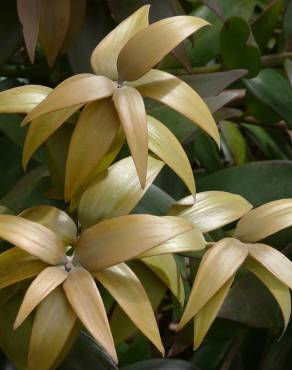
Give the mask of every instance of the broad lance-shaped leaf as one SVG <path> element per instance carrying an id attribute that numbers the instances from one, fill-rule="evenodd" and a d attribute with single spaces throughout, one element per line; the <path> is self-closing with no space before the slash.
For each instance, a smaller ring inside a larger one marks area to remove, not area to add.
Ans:
<path id="1" fill-rule="evenodd" d="M 80 109 L 82 105 L 74 105 L 74 106 L 49 113 L 39 117 L 32 121 L 30 125 L 25 139 L 23 151 L 23 156 L 22 160 L 23 168 L 26 169 L 28 163 L 31 157 L 35 152 L 55 131 L 73 114 Z"/>
<path id="2" fill-rule="evenodd" d="M 29 370 L 49 370 L 56 366 L 56 362 L 59 362 L 59 356 L 63 357 L 65 348 L 72 342 L 72 336 L 74 339 L 74 331 L 76 323 L 76 315 L 69 304 L 61 287 L 58 287 L 48 295 L 40 304 L 37 308 L 34 318 L 30 342 L 28 358 Z"/>
<path id="3" fill-rule="evenodd" d="M 143 96 L 152 98 L 161 102 L 169 106 L 189 119 L 196 124 L 213 138 L 219 146 L 220 138 L 216 123 L 208 107 L 201 97 L 187 84 L 178 78 L 166 72 L 153 69 L 140 79 L 129 84 L 137 89 Z"/>
<path id="4" fill-rule="evenodd" d="M 175 17 L 167 18 L 154 23 L 136 33 L 126 44 L 122 49 L 119 55 L 117 64 L 119 73 L 119 79 L 122 81 L 132 81 L 141 77 L 157 64 L 160 60 L 186 38 L 199 29 L 209 24 L 209 23 L 202 19 L 190 16 L 177 16 Z"/>
<path id="5" fill-rule="evenodd" d="M 95 169 L 102 158 L 106 154 L 115 138 L 120 122 L 111 99 L 103 99 L 91 103 L 86 106 L 81 113 L 71 139 L 67 158 L 65 184 L 65 199 L 71 199 L 78 190 L 86 181 L 91 174 Z"/>
<path id="6" fill-rule="evenodd" d="M 291 300 L 289 288 L 270 272 L 258 262 L 252 258 L 248 258 L 244 264 L 244 268 L 245 267 L 254 274 L 257 278 L 261 280 L 263 284 L 267 287 L 277 302 L 281 310 L 283 318 L 284 325 L 284 332 L 289 322 L 290 317 L 291 313 Z"/>
<path id="7" fill-rule="evenodd" d="M 177 216 L 185 218 L 191 222 L 204 233 L 212 231 L 224 226 L 238 219 L 246 214 L 252 207 L 252 205 L 242 197 L 238 195 L 226 192 L 218 191 L 207 191 L 196 194 L 196 200 L 194 205 L 190 205 L 192 201 L 192 197 L 188 196 L 180 200 L 173 205 L 169 212 L 169 215 Z"/>
<path id="8" fill-rule="evenodd" d="M 85 104 L 92 101 L 108 97 L 112 95 L 114 90 L 115 85 L 112 81 L 105 77 L 85 74 L 82 78 L 78 78 L 77 74 L 76 79 L 56 88 L 38 105 L 24 118 L 23 125 L 24 125 L 42 115 L 58 110 L 80 104 Z"/>
<path id="9" fill-rule="evenodd" d="M 31 278 L 39 274 L 47 265 L 43 262 L 19 248 L 18 247 L 14 247 L 0 254 L 0 289 L 7 287 L 23 280 Z"/>
<path id="10" fill-rule="evenodd" d="M 119 78 L 117 67 L 117 62 L 118 56 L 121 50 L 130 38 L 136 34 L 140 30 L 148 26 L 149 5 L 145 5 L 139 9 L 129 17 L 122 22 L 101 41 L 94 50 L 91 55 L 91 64 L 92 68 L 96 74 L 105 76 L 115 81 Z"/>
<path id="11" fill-rule="evenodd" d="M 264 244 L 255 243 L 257 244 L 247 244 L 249 251 L 249 255 L 257 261 L 267 269 L 271 273 L 283 283 L 287 285 L 292 290 L 292 262 L 284 255 L 276 249 Z"/>
<path id="12" fill-rule="evenodd" d="M 234 274 L 213 296 L 203 307 L 196 315 L 194 319 L 194 349 L 197 349 L 199 347 L 208 331 L 215 319 L 227 295 L 234 280 L 235 276 Z"/>
<path id="13" fill-rule="evenodd" d="M 248 254 L 248 248 L 236 239 L 226 238 L 218 242 L 207 251 L 200 264 L 190 296 L 184 312 L 178 327 L 180 329 L 203 308 L 203 307 L 219 290 L 236 272 L 238 268 L 242 265 Z"/>
<path id="14" fill-rule="evenodd" d="M 149 146 L 149 150 L 151 151 L 167 164 L 182 180 L 186 185 L 192 195 L 195 196 L 196 189 L 195 188 L 195 183 L 191 166 L 189 162 L 188 158 L 179 142 L 169 129 L 156 119 L 150 116 L 147 116 L 148 124 Z"/>
<path id="15" fill-rule="evenodd" d="M 5 240 L 21 248 L 31 254 L 50 264 L 59 264 L 64 259 L 64 249 L 62 240 L 52 231 L 46 227 L 35 222 L 16 216 L 4 215 L 0 215 L 0 237 Z"/>
<path id="16" fill-rule="evenodd" d="M 132 157 L 125 158 L 115 163 L 105 171 L 99 174 L 94 181 L 84 192 L 80 200 L 78 210 L 78 217 L 83 228 L 91 226 L 104 219 L 120 216 L 128 214 L 138 203 L 163 167 L 164 163 L 150 156 L 149 155 L 146 181 L 146 185 L 143 190 L 140 184 Z"/>
<path id="17" fill-rule="evenodd" d="M 141 258 L 141 261 L 157 275 L 164 283 L 181 304 L 183 306 L 185 299 L 185 294 L 183 282 L 180 273 L 173 255 L 171 254 L 166 254 L 164 255 L 160 255 L 143 258 Z"/>
<path id="18" fill-rule="evenodd" d="M 0 92 L 0 113 L 29 113 L 33 109 L 41 102 L 43 101 L 52 90 L 51 88 L 39 85 L 27 85 L 13 88 Z"/>
<path id="19" fill-rule="evenodd" d="M 54 232 L 68 245 L 75 244 L 77 236 L 77 228 L 75 223 L 67 213 L 55 207 L 42 205 L 44 206 L 36 206 L 25 210 L 18 215 L 22 217 L 36 222 L 45 226 L 50 229 Z"/>
<path id="20" fill-rule="evenodd" d="M 267 203 L 251 211 L 240 220 L 237 225 L 234 237 L 246 242 L 257 242 L 285 228 L 292 226 L 292 199 L 282 199 Z"/>
<path id="21" fill-rule="evenodd" d="M 111 356 L 116 363 L 117 361 L 117 356 L 110 329 L 106 313 L 103 302 L 94 280 L 88 271 L 81 267 L 75 267 L 70 273 L 68 278 L 63 285 L 68 301 L 83 324 L 90 333 L 107 351 Z"/>
<path id="22" fill-rule="evenodd" d="M 172 253 L 192 252 L 204 249 L 206 245 L 206 243 L 201 231 L 198 229 L 194 228 L 185 232 L 163 243 L 156 247 L 145 252 L 139 256 L 139 258 Z"/>
<path id="23" fill-rule="evenodd" d="M 137 215 L 131 215 L 118 217 L 103 221 L 89 228 L 83 232 L 76 246 L 76 257 L 85 267 L 91 271 L 98 271 L 103 269 L 133 258 L 150 249 L 186 231 L 192 229 L 192 225 L 187 221 L 181 218 L 173 217 L 167 217 L 167 218 L 148 215 Z"/>
<path id="24" fill-rule="evenodd" d="M 142 188 L 144 188 L 146 184 L 147 163 L 148 153 L 148 137 L 147 120 L 144 102 L 139 92 L 135 88 L 124 86 L 126 87 L 117 88 L 114 92 L 113 98 L 116 109 L 117 109 L 121 124 L 125 132 L 126 138 L 135 164 Z"/>
<path id="25" fill-rule="evenodd" d="M 164 351 L 156 321 L 152 307 L 147 295 L 141 283 L 135 274 L 126 264 L 123 263 L 101 271 L 93 273 L 93 274 L 104 286 L 110 293 L 129 317 L 147 338 L 151 340 L 158 350 L 164 354 Z"/>
<path id="26" fill-rule="evenodd" d="M 45 269 L 35 278 L 26 292 L 26 293 L 20 308 L 14 324 L 14 329 L 17 329 L 28 316 L 45 297 L 52 291 L 57 287 L 63 283 L 68 276 L 68 274 L 63 267 L 49 267 Z"/>

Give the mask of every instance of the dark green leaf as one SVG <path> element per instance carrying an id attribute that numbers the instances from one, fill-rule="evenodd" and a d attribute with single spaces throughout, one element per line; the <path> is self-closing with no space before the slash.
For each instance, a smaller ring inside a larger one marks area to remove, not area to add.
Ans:
<path id="1" fill-rule="evenodd" d="M 224 22 L 225 22 L 225 18 L 224 11 L 219 1 L 217 0 L 200 0 L 201 3 L 205 5 L 209 8 Z"/>
<path id="2" fill-rule="evenodd" d="M 291 23 L 292 15 L 292 2 L 291 0 L 287 0 L 287 5 L 283 19 L 283 30 L 285 42 L 285 49 L 288 51 L 292 50 L 292 21 Z"/>
<path id="3" fill-rule="evenodd" d="M 291 87 L 292 89 L 292 61 L 288 59 L 286 59 L 285 62 L 285 70 Z"/>
<path id="4" fill-rule="evenodd" d="M 199 370 L 196 366 L 188 362 L 180 360 L 164 360 L 161 359 L 157 360 L 151 360 L 139 362 L 135 364 L 123 368 L 120 370 L 175 370 Z"/>

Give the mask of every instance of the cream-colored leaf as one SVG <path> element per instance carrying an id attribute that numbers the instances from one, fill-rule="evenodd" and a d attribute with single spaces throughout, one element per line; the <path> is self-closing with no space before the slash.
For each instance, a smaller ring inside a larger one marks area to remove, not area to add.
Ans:
<path id="1" fill-rule="evenodd" d="M 209 23 L 202 19 L 190 16 L 175 16 L 177 17 L 166 18 L 156 22 L 136 33 L 126 44 L 122 49 L 119 55 L 117 65 L 118 67 L 119 77 L 121 81 L 132 81 L 138 79 L 146 73 L 159 62 L 167 54 L 186 38 L 199 29 L 209 24 Z"/>
<path id="2" fill-rule="evenodd" d="M 199 347 L 208 331 L 215 319 L 227 295 L 234 280 L 235 275 L 233 275 L 214 295 L 203 307 L 197 314 L 194 319 L 194 349 L 197 349 Z"/>
<path id="3" fill-rule="evenodd" d="M 106 313 L 103 302 L 94 280 L 88 271 L 81 267 L 77 267 L 71 271 L 68 278 L 63 285 L 67 298 L 73 309 L 83 324 L 90 333 L 107 351 L 116 363 L 117 361 L 117 357 L 110 329 Z"/>
<path id="4" fill-rule="evenodd" d="M 141 258 L 141 261 L 157 275 L 169 289 L 172 293 L 177 299 L 183 307 L 185 299 L 185 294 L 183 282 L 175 260 L 173 254 L 166 254 L 164 255 L 160 255 L 143 258 Z"/>
<path id="5" fill-rule="evenodd" d="M 41 272 L 47 265 L 21 249 L 17 247 L 14 247 L 0 254 L 0 290 L 6 287 L 26 279 L 32 278 Z"/>
<path id="6" fill-rule="evenodd" d="M 31 123 L 28 129 L 25 139 L 23 151 L 23 156 L 22 160 L 23 168 L 26 169 L 28 163 L 31 157 L 40 146 L 65 122 L 68 118 L 82 107 L 82 105 L 75 105 L 72 107 L 66 108 L 46 114 L 35 119 Z"/>
<path id="7" fill-rule="evenodd" d="M 178 78 L 166 72 L 157 70 L 152 70 L 139 80 L 129 84 L 134 87 L 144 96 L 152 98 L 161 102 L 169 106 L 189 119 L 196 124 L 213 138 L 219 146 L 220 142 L 220 137 L 216 123 L 208 107 L 201 97 L 187 84 Z"/>
<path id="8" fill-rule="evenodd" d="M 89 77 L 86 73 L 82 78 L 78 78 L 78 74 L 75 79 L 63 84 L 55 89 L 38 105 L 24 118 L 23 125 L 24 125 L 42 115 L 62 109 L 74 106 L 74 105 L 85 104 L 92 101 L 108 97 L 112 95 L 115 87 L 114 83 L 106 77 L 90 75 Z"/>
<path id="9" fill-rule="evenodd" d="M 286 284 L 283 283 L 258 262 L 252 258 L 248 258 L 245 263 L 244 266 L 250 271 L 259 279 L 261 280 L 263 284 L 267 287 L 277 302 L 281 310 L 283 318 L 284 326 L 284 332 L 287 327 L 290 318 L 291 312 L 291 299 L 289 289 Z"/>
<path id="10" fill-rule="evenodd" d="M 226 238 L 218 242 L 207 251 L 200 264 L 188 302 L 178 327 L 180 329 L 202 309 L 203 307 L 221 288 L 236 272 L 248 255 L 248 248 L 238 240 L 230 238 Z"/>
<path id="11" fill-rule="evenodd" d="M 31 254 L 50 264 L 58 264 L 63 260 L 64 256 L 63 242 L 53 231 L 42 225 L 18 216 L 4 215 L 0 215 L 0 237 L 5 240 L 21 248 Z"/>
<path id="12" fill-rule="evenodd" d="M 152 157 L 148 157 L 148 165 L 146 182 L 146 186 L 142 190 L 140 184 L 132 157 L 127 157 L 117 162 L 96 177 L 95 181 L 89 186 L 83 194 L 80 200 L 78 210 L 78 217 L 84 229 L 91 226 L 104 219 L 120 216 L 128 214 L 138 203 L 163 167 L 164 163 Z"/>
<path id="13" fill-rule="evenodd" d="M 173 217 L 162 217 L 140 214 L 117 217 L 103 221 L 89 228 L 82 233 L 76 247 L 76 258 L 87 268 L 92 271 L 97 271 L 134 258 L 144 252 L 188 230 L 192 229 L 192 225 L 187 221 L 181 218 Z"/>
<path id="14" fill-rule="evenodd" d="M 65 199 L 70 200 L 88 178 L 92 174 L 102 158 L 108 151 L 117 133 L 120 122 L 114 106 L 111 99 L 101 99 L 103 100 L 93 102 L 89 104 L 83 109 L 73 133 L 70 143 L 66 165 L 65 190 Z"/>
<path id="15" fill-rule="evenodd" d="M 69 304 L 61 287 L 58 287 L 48 295 L 40 304 L 37 308 L 33 323 L 29 349 L 28 360 L 29 370 L 49 370 L 53 368 L 60 355 L 62 354 L 67 344 L 72 342 L 72 335 L 74 339 L 74 331 L 77 317 Z"/>
<path id="16" fill-rule="evenodd" d="M 43 101 L 52 90 L 51 88 L 39 85 L 27 85 L 23 86 L 17 87 L 0 92 L 0 113 L 28 113 L 34 109 L 39 103 Z"/>
<path id="17" fill-rule="evenodd" d="M 218 191 L 207 191 L 196 194 L 196 200 L 194 205 L 190 205 L 192 201 L 192 197 L 190 196 L 183 198 L 173 205 L 168 214 L 183 217 L 191 222 L 204 233 L 209 232 L 226 225 L 238 219 L 248 213 L 252 207 L 252 205 L 242 197 L 238 195 L 226 192 Z"/>
<path id="18" fill-rule="evenodd" d="M 141 331 L 157 348 L 164 356 L 164 351 L 156 321 L 152 307 L 148 297 L 140 281 L 135 274 L 126 264 L 123 263 L 101 271 L 93 273 L 94 277 L 96 277 L 115 299 L 129 317 Z"/>
<path id="19" fill-rule="evenodd" d="M 257 244 L 246 244 L 248 247 L 250 256 L 260 263 L 262 265 L 271 273 L 283 283 L 287 285 L 292 290 L 292 262 L 284 255 L 278 250 L 267 245 L 263 244 L 255 243 Z"/>
<path id="20" fill-rule="evenodd" d="M 123 129 L 124 129 L 127 141 L 135 164 L 142 188 L 144 188 L 146 184 L 147 163 L 148 153 L 148 137 L 147 120 L 144 102 L 139 92 L 134 88 L 124 86 L 126 87 L 117 88 L 114 93 L 113 97 L 114 103 L 119 115 Z"/>
<path id="21" fill-rule="evenodd" d="M 37 306 L 45 297 L 57 287 L 62 284 L 68 275 L 63 266 L 46 267 L 33 281 L 27 290 L 20 308 L 14 324 L 14 329 L 18 328 L 28 316 Z"/>
<path id="22" fill-rule="evenodd" d="M 236 227 L 235 235 L 234 236 L 239 239 L 246 242 L 257 242 L 283 229 L 292 226 L 292 199 L 282 199 L 267 203 L 257 208 L 252 210 L 239 221 Z"/>
<path id="23" fill-rule="evenodd" d="M 63 240 L 66 245 L 70 245 L 75 244 L 77 235 L 77 228 L 75 223 L 67 213 L 57 208 L 50 206 L 38 206 L 32 207 L 21 212 L 19 215 L 20 216 L 43 225 L 50 229 L 57 234 Z"/>
<path id="24" fill-rule="evenodd" d="M 101 41 L 94 50 L 91 56 L 91 64 L 92 68 L 96 74 L 105 76 L 115 81 L 119 79 L 117 67 L 117 62 L 118 56 L 121 50 L 130 38 L 135 35 L 138 31 L 148 26 L 149 5 L 145 5 L 139 9 L 129 17 L 122 22 Z"/>
<path id="25" fill-rule="evenodd" d="M 201 230 L 194 228 L 177 236 L 156 247 L 145 252 L 138 257 L 146 257 L 165 254 L 174 253 L 193 252 L 204 249 L 206 245 L 206 242 L 203 236 Z"/>
<path id="26" fill-rule="evenodd" d="M 167 164 L 182 180 L 185 184 L 189 190 L 194 197 L 196 191 L 194 178 L 191 166 L 187 156 L 183 148 L 179 142 L 169 129 L 156 119 L 150 116 L 147 116 L 148 124 L 149 146 L 149 150 L 151 151 Z"/>

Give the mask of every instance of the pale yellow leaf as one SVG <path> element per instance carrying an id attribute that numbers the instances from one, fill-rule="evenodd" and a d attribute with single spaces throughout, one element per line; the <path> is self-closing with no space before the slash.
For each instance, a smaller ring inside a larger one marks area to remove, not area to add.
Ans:
<path id="1" fill-rule="evenodd" d="M 115 299 L 129 317 L 139 329 L 157 348 L 164 356 L 164 351 L 156 321 L 152 307 L 148 297 L 140 281 L 135 274 L 126 264 L 123 263 L 101 271 L 93 273 L 94 277 L 96 277 Z"/>
<path id="2" fill-rule="evenodd" d="M 115 84 L 107 78 L 102 76 L 86 75 L 81 78 L 76 75 L 74 80 L 63 84 L 55 89 L 38 105 L 24 118 L 23 125 L 24 125 L 42 115 L 58 110 L 76 105 L 83 104 L 96 100 L 108 97 L 112 95 L 114 90 Z"/>
<path id="3" fill-rule="evenodd" d="M 172 253 L 193 252 L 204 249 L 206 245 L 206 243 L 201 231 L 198 229 L 194 228 L 177 236 L 163 243 L 156 247 L 145 252 L 139 256 L 139 258 Z"/>
<path id="4" fill-rule="evenodd" d="M 29 208 L 21 212 L 19 215 L 20 216 L 43 225 L 50 229 L 57 234 L 63 240 L 66 245 L 71 245 L 76 242 L 77 234 L 77 228 L 75 223 L 67 213 L 55 207 L 43 205 L 44 206 L 37 206 Z"/>
<path id="5" fill-rule="evenodd" d="M 148 137 L 147 120 L 144 102 L 139 92 L 135 88 L 125 86 L 116 89 L 113 96 L 114 103 L 119 115 L 123 129 L 124 129 L 129 148 L 135 164 L 142 188 L 144 188 L 146 184 L 147 161 L 148 155 Z"/>
<path id="6" fill-rule="evenodd" d="M 257 261 L 251 258 L 248 258 L 245 263 L 244 266 L 250 271 L 259 279 L 261 280 L 263 284 L 267 287 L 277 302 L 281 310 L 283 318 L 284 325 L 283 331 L 285 331 L 289 322 L 290 317 L 291 313 L 291 300 L 290 293 L 289 289 L 286 284 L 282 283 L 278 278 L 271 273 Z"/>
<path id="7" fill-rule="evenodd" d="M 86 106 L 81 113 L 71 139 L 68 154 L 66 165 L 65 190 L 65 199 L 70 200 L 88 178 L 92 174 L 102 158 L 108 151 L 115 138 L 120 122 L 114 106 L 111 99 L 103 99 L 91 103 Z"/>
<path id="8" fill-rule="evenodd" d="M 0 113 L 28 113 L 32 111 L 39 103 L 43 101 L 52 90 L 51 88 L 39 85 L 27 85 L 13 88 L 0 92 Z"/>
<path id="9" fill-rule="evenodd" d="M 194 319 L 194 349 L 197 349 L 199 347 L 208 331 L 215 319 L 227 295 L 234 280 L 235 275 L 233 275 L 213 296 L 203 307 L 197 314 Z"/>
<path id="10" fill-rule="evenodd" d="M 68 344 L 72 343 L 72 338 L 74 338 L 74 333 L 77 317 L 69 304 L 61 287 L 58 287 L 48 295 L 40 304 L 37 308 L 33 323 L 29 349 L 28 361 L 29 369 L 32 370 L 48 370 L 55 368 L 55 364 L 63 354 L 64 350 Z"/>
<path id="11" fill-rule="evenodd" d="M 190 196 L 183 198 L 173 205 L 168 214 L 183 217 L 191 222 L 204 233 L 209 232 L 224 226 L 238 219 L 248 213 L 252 207 L 252 205 L 242 197 L 238 195 L 226 192 L 218 191 L 207 191 L 205 192 L 197 193 L 195 204 L 191 205 L 192 197 Z"/>
<path id="12" fill-rule="evenodd" d="M 140 79 L 128 85 L 130 85 L 134 87 L 144 96 L 152 98 L 161 102 L 169 106 L 189 119 L 197 125 L 214 139 L 219 146 L 220 142 L 220 137 L 216 123 L 208 107 L 201 97 L 187 84 L 178 78 L 166 72 L 157 70 L 152 70 Z"/>
<path id="13" fill-rule="evenodd" d="M 207 251 L 200 264 L 188 302 L 178 327 L 180 329 L 202 309 L 203 307 L 236 272 L 248 255 L 248 248 L 238 240 L 230 238 L 226 238 L 218 242 Z"/>
<path id="14" fill-rule="evenodd" d="M 122 22 L 101 41 L 94 50 L 91 56 L 91 64 L 92 68 L 96 74 L 105 76 L 115 81 L 119 79 L 117 67 L 117 62 L 118 56 L 121 50 L 130 38 L 135 35 L 138 31 L 148 26 L 148 21 L 149 5 L 145 5 L 139 9 L 129 17 Z"/>
<path id="15" fill-rule="evenodd" d="M 203 27 L 209 24 L 209 23 L 202 19 L 190 16 L 174 16 L 176 17 L 166 18 L 156 22 L 136 33 L 126 44 L 122 49 L 119 55 L 117 65 L 118 67 L 119 77 L 121 81 L 132 81 L 138 79 L 146 73 L 159 62 L 167 54 L 185 39 L 193 33 Z"/>
<path id="16" fill-rule="evenodd" d="M 117 357 L 107 317 L 103 302 L 94 280 L 88 271 L 81 267 L 75 267 L 70 273 L 68 278 L 63 285 L 67 298 L 73 309 L 83 324 L 90 333 L 107 351 L 116 363 L 117 361 Z"/>
<path id="17" fill-rule="evenodd" d="M 80 200 L 78 210 L 78 217 L 84 229 L 91 226 L 104 219 L 120 216 L 128 214 L 138 203 L 163 167 L 164 163 L 150 156 L 149 155 L 148 162 L 147 175 L 145 188 L 142 189 L 139 181 L 132 157 L 125 158 L 115 163 L 105 171 L 99 174 L 86 190 L 83 194 Z"/>
<path id="18" fill-rule="evenodd" d="M 234 236 L 239 239 L 246 242 L 257 242 L 283 229 L 292 226 L 292 199 L 282 199 L 267 203 L 257 208 L 252 210 L 239 221 L 236 227 L 235 235 Z"/>
<path id="19" fill-rule="evenodd" d="M 63 241 L 53 231 L 42 225 L 18 216 L 4 215 L 0 215 L 0 238 L 1 238 L 21 248 L 31 254 L 50 264 L 58 264 L 63 261 L 64 257 Z"/>
<path id="20" fill-rule="evenodd" d="M 21 249 L 17 247 L 14 247 L 0 254 L 0 290 L 6 287 L 26 279 L 32 278 L 41 272 L 47 265 Z"/>
<path id="21" fill-rule="evenodd" d="M 292 290 L 292 262 L 284 255 L 278 250 L 267 245 L 263 244 L 255 243 L 257 244 L 246 244 L 248 247 L 250 256 L 260 263 L 262 265 L 271 273 L 283 283 L 287 285 Z"/>
<path id="22" fill-rule="evenodd" d="M 175 260 L 173 254 L 167 254 L 163 255 L 160 255 L 143 258 L 140 260 L 157 275 L 169 289 L 172 293 L 177 299 L 183 307 L 185 299 L 185 293 L 182 279 Z"/>
<path id="23" fill-rule="evenodd" d="M 150 116 L 147 116 L 148 123 L 149 149 L 163 161 L 180 177 L 187 187 L 192 195 L 195 196 L 196 191 L 194 178 L 191 166 L 187 156 L 183 148 L 177 139 L 172 133 L 169 129 L 156 119 Z"/>
<path id="24" fill-rule="evenodd" d="M 97 271 L 134 258 L 144 252 L 188 230 L 192 229 L 192 225 L 187 221 L 181 218 L 173 217 L 162 217 L 140 214 L 117 217 L 103 221 L 89 228 L 82 233 L 75 249 L 77 256 L 76 256 L 85 267 L 92 271 Z"/>
<path id="25" fill-rule="evenodd" d="M 63 266 L 46 267 L 33 281 L 27 290 L 20 308 L 14 324 L 14 329 L 18 328 L 28 316 L 47 295 L 64 282 L 68 275 Z"/>

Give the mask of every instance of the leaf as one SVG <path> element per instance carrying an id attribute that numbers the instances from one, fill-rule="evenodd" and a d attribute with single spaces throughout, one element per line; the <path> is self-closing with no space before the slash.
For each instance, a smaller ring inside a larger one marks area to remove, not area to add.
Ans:
<path id="1" fill-rule="evenodd" d="M 61 287 L 58 287 L 51 292 L 40 304 L 37 308 L 33 323 L 29 350 L 28 363 L 31 370 L 40 370 L 38 369 L 49 370 L 58 362 L 60 356 L 71 340 L 76 322 L 76 316 L 68 302 Z"/>
<path id="2" fill-rule="evenodd" d="M 70 143 L 68 154 L 66 167 L 65 188 L 65 197 L 67 200 L 71 199 L 82 186 L 83 186 L 102 158 L 108 151 L 115 138 L 119 125 L 119 118 L 110 99 L 103 99 L 103 100 L 90 103 L 83 109 L 73 133 Z"/>
<path id="3" fill-rule="evenodd" d="M 197 314 L 194 319 L 194 349 L 197 349 L 201 344 L 205 336 L 215 319 L 227 295 L 234 280 L 235 275 L 233 275 L 213 296 Z"/>
<path id="4" fill-rule="evenodd" d="M 163 359 L 155 359 L 153 360 L 149 360 L 136 363 L 126 367 L 121 368 L 121 370 L 153 370 L 151 369 L 160 370 L 198 370 L 198 368 L 194 365 L 192 363 L 181 360 Z"/>
<path id="5" fill-rule="evenodd" d="M 86 73 L 84 76 L 80 75 L 74 76 L 76 79 L 65 84 L 53 90 L 48 96 L 48 97 L 35 107 L 24 119 L 23 124 L 26 124 L 40 116 L 58 110 L 80 104 L 84 104 L 96 100 L 108 97 L 112 95 L 114 88 L 114 83 L 105 77 L 91 75 L 89 78 Z"/>
<path id="6" fill-rule="evenodd" d="M 91 185 L 84 192 L 80 200 L 78 210 L 78 217 L 84 229 L 93 225 L 99 221 L 109 218 L 125 215 L 129 213 L 136 205 L 143 196 L 162 168 L 164 163 L 152 157 L 148 157 L 148 165 L 146 182 L 146 186 L 142 190 L 135 168 L 132 157 L 127 157 L 114 164 L 106 170 L 98 175 Z M 114 198 L 112 195 L 115 193 Z"/>
<path id="7" fill-rule="evenodd" d="M 122 308 L 129 317 L 148 339 L 156 346 L 158 350 L 164 354 L 164 349 L 162 345 L 158 328 L 151 304 L 145 291 L 141 283 L 133 271 L 125 264 L 120 264 L 102 271 L 93 273 L 94 277 L 102 283 Z M 143 312 L 143 317 L 141 316 L 141 312 Z"/>
<path id="8" fill-rule="evenodd" d="M 292 214 L 292 199 L 283 199 L 267 203 L 253 210 L 252 210 L 241 219 L 236 226 L 235 237 L 246 242 L 257 242 L 287 227 L 292 226 L 292 222 L 291 218 Z"/>
<path id="9" fill-rule="evenodd" d="M 192 169 L 187 156 L 179 142 L 173 134 L 160 122 L 153 117 L 147 116 L 148 124 L 149 146 L 149 150 L 151 151 L 161 159 L 182 179 L 192 195 L 195 196 L 195 183 L 193 175 Z"/>
<path id="10" fill-rule="evenodd" d="M 107 351 L 111 356 L 116 363 L 117 361 L 117 357 L 110 329 L 105 309 L 100 294 L 92 277 L 87 270 L 81 267 L 75 267 L 70 273 L 68 278 L 63 285 L 68 301 L 81 321 L 90 333 Z"/>
<path id="11" fill-rule="evenodd" d="M 23 280 L 31 278 L 39 274 L 43 269 L 47 267 L 45 263 L 35 258 L 26 252 L 17 247 L 14 247 L 0 254 L 0 289 L 10 286 L 19 282 Z"/>
<path id="12" fill-rule="evenodd" d="M 27 85 L 23 86 L 16 87 L 0 92 L 0 113 L 29 113 L 33 109 L 41 102 L 43 101 L 52 90 L 51 88 L 39 85 Z"/>
<path id="13" fill-rule="evenodd" d="M 292 10 L 292 6 L 291 1 L 289 1 L 286 8 L 283 19 L 283 31 L 285 43 L 285 50 L 292 50 L 292 29 L 290 19 L 291 21 Z"/>
<path id="14" fill-rule="evenodd" d="M 196 227 L 204 233 L 212 231 L 224 226 L 240 218 L 250 211 L 252 205 L 242 197 L 236 194 L 218 191 L 209 191 L 205 192 L 197 193 L 196 200 L 194 205 L 190 205 L 191 197 L 189 196 L 182 199 L 173 205 L 168 214 L 185 218 L 191 222 Z"/>
<path id="15" fill-rule="evenodd" d="M 36 222 L 45 226 L 50 229 L 57 234 L 64 242 L 64 244 L 71 245 L 75 243 L 77 238 L 77 228 L 75 223 L 67 213 L 55 207 L 48 206 L 42 205 L 44 206 L 38 206 L 32 207 L 21 212 L 19 216 Z"/>
<path id="16" fill-rule="evenodd" d="M 31 254 L 50 264 L 59 264 L 62 260 L 64 256 L 63 244 L 60 238 L 56 234 L 46 227 L 37 223 L 17 216 L 5 215 L 0 215 L 0 237 L 5 240 L 21 248 Z"/>
<path id="17" fill-rule="evenodd" d="M 292 61 L 288 59 L 286 59 L 284 65 L 287 76 L 291 87 L 292 87 Z"/>
<path id="18" fill-rule="evenodd" d="M 26 292 L 15 321 L 14 325 L 14 329 L 17 329 L 29 315 L 38 305 L 41 301 L 47 297 L 52 291 L 64 282 L 68 275 L 63 266 L 54 267 L 46 267 L 33 281 Z"/>
<path id="19" fill-rule="evenodd" d="M 191 224 L 181 218 L 171 217 L 164 218 L 155 216 L 145 215 L 129 215 L 114 218 L 103 221 L 91 227 L 83 232 L 75 248 L 77 257 L 86 268 L 92 271 L 97 271 L 134 258 L 145 251 L 154 247 L 170 239 L 179 234 L 192 228 Z M 135 233 L 131 232 L 135 229 Z"/>
<path id="20" fill-rule="evenodd" d="M 292 100 L 292 93 L 291 88 L 287 79 L 275 70 L 269 69 L 264 69 L 254 78 L 249 80 L 245 80 L 245 83 L 249 91 L 257 97 L 261 101 L 265 103 L 281 116 L 288 124 L 288 125 L 292 127 L 292 108 L 291 104 Z M 269 88 L 273 85 L 273 89 Z"/>
<path id="21" fill-rule="evenodd" d="M 114 80 L 118 80 L 119 77 L 117 67 L 117 62 L 120 52 L 128 41 L 131 38 L 140 30 L 145 28 L 148 24 L 149 5 L 145 5 L 138 10 L 121 23 L 102 40 L 93 51 L 91 57 L 91 64 L 92 68 L 97 75 L 102 75 Z"/>
<path id="22" fill-rule="evenodd" d="M 195 157 L 199 162 L 204 169 L 209 173 L 214 172 L 223 168 L 223 165 L 218 148 L 212 139 L 207 135 L 203 132 L 198 130 L 198 131 L 194 133 L 194 141 L 192 147 Z M 188 141 L 191 140 L 191 137 L 186 140 Z"/>
<path id="23" fill-rule="evenodd" d="M 196 17 L 186 16 L 178 16 L 174 17 L 168 18 L 156 22 L 135 34 L 126 44 L 121 51 L 119 55 L 117 64 L 119 73 L 120 80 L 132 81 L 138 79 L 146 73 L 152 68 L 167 54 L 182 41 L 196 31 L 201 28 L 209 24 L 205 21 Z"/>
<path id="24" fill-rule="evenodd" d="M 248 259 L 245 263 L 245 267 L 255 275 L 259 279 L 264 283 L 274 297 L 278 304 L 281 310 L 283 318 L 283 331 L 285 331 L 289 322 L 291 311 L 291 299 L 290 295 L 289 288 L 278 279 L 274 275 L 270 273 L 259 263 L 252 259 Z"/>
<path id="25" fill-rule="evenodd" d="M 209 8 L 224 22 L 225 22 L 225 18 L 224 11 L 219 1 L 217 0 L 200 0 L 201 3 L 205 5 Z"/>
<path id="26" fill-rule="evenodd" d="M 225 238 L 211 247 L 204 256 L 200 264 L 190 296 L 184 312 L 178 327 L 180 329 L 193 317 L 199 312 L 218 291 L 236 272 L 248 255 L 248 250 L 246 246 L 235 239 L 229 238 Z"/>
<path id="27" fill-rule="evenodd" d="M 156 70 L 151 70 L 150 72 L 139 80 L 134 82 L 133 85 L 139 90 L 141 94 L 159 101 L 169 106 L 188 118 L 209 134 L 217 143 L 219 145 L 220 138 L 216 124 L 207 106 L 197 93 L 189 86 L 180 79 L 165 72 Z"/>
<path id="28" fill-rule="evenodd" d="M 231 17 L 224 25 L 220 33 L 220 46 L 223 64 L 229 69 L 247 69 L 249 72 L 247 77 L 250 78 L 257 75 L 261 66 L 261 53 L 257 46 L 252 44 L 251 40 L 251 31 L 247 22 L 243 19 L 239 17 Z"/>

